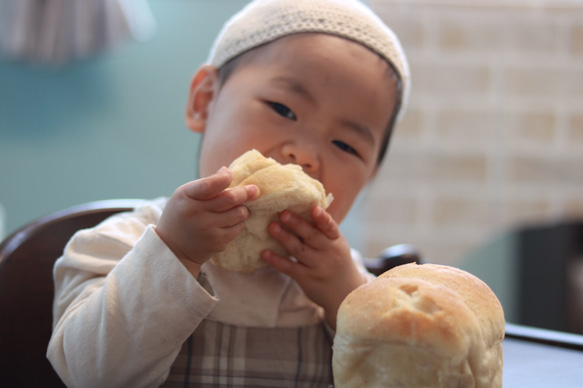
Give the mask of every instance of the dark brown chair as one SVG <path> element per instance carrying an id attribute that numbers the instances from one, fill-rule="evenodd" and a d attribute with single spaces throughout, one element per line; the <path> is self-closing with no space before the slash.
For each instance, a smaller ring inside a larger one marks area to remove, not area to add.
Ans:
<path id="1" fill-rule="evenodd" d="M 0 387 L 65 387 L 46 358 L 45 354 L 52 329 L 52 304 L 54 292 L 52 274 L 53 265 L 56 259 L 61 256 L 66 243 L 77 230 L 94 226 L 111 215 L 123 211 L 131 210 L 138 204 L 139 200 L 113 200 L 94 202 L 74 207 L 36 220 L 26 225 L 9 236 L 0 244 Z"/>
<path id="2" fill-rule="evenodd" d="M 53 263 L 60 257 L 67 242 L 77 230 L 92 227 L 113 214 L 133 209 L 142 201 L 138 200 L 125 199 L 93 202 L 81 205 L 52 214 L 29 223 L 6 238 L 0 245 L 0 387 L 42 387 L 47 388 L 64 386 L 45 356 L 52 329 L 52 304 L 54 292 L 52 274 Z M 379 259 L 366 259 L 365 263 L 370 270 L 377 275 L 395 266 L 406 262 L 419 261 L 415 248 L 408 245 L 399 245 L 385 250 Z"/>

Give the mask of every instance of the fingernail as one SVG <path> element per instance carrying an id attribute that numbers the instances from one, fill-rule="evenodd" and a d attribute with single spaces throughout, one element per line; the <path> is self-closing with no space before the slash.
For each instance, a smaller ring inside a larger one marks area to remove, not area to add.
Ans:
<path id="1" fill-rule="evenodd" d="M 250 198 L 254 199 L 258 197 L 259 197 L 260 191 L 258 186 L 254 185 L 249 185 L 248 187 L 247 185 L 248 194 Z"/>
<path id="2" fill-rule="evenodd" d="M 222 166 L 217 172 L 217 174 L 220 173 L 224 172 L 224 171 L 228 169 L 224 166 Z"/>
<path id="3" fill-rule="evenodd" d="M 322 213 L 322 208 L 321 208 L 318 206 L 317 205 L 314 209 L 313 213 L 313 217 L 319 217 Z"/>
<path id="4" fill-rule="evenodd" d="M 281 215 L 281 220 L 284 222 L 289 222 L 291 219 L 291 213 L 288 211 L 284 211 Z"/>

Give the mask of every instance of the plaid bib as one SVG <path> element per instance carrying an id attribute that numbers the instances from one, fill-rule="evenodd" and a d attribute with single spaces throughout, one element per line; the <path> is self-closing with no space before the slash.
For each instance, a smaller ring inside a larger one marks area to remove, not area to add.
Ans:
<path id="1" fill-rule="evenodd" d="M 323 324 L 294 328 L 269 328 L 239 327 L 208 320 L 204 320 L 189 339 L 184 343 L 180 352 L 172 367 L 168 378 L 162 387 L 290 387 L 328 387 L 332 382 L 331 360 L 332 356 L 332 341 Z"/>

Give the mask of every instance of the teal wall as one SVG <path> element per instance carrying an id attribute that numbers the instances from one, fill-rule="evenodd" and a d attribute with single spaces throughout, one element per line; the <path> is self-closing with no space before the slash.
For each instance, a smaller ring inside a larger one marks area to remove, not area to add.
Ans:
<path id="1" fill-rule="evenodd" d="M 500 301 L 504 310 L 506 321 L 516 323 L 519 321 L 518 310 L 518 292 L 519 292 L 517 279 L 519 279 L 517 256 L 517 241 L 514 233 L 510 231 L 506 231 L 493 237 L 486 243 L 469 254 L 459 265 L 459 267 L 475 275 L 485 282 L 493 291 Z"/>
<path id="2" fill-rule="evenodd" d="M 75 63 L 59 69 L 36 66 L 0 58 L 0 202 L 5 210 L 7 233 L 33 218 L 83 202 L 102 199 L 135 197 L 148 198 L 171 194 L 175 188 L 196 176 L 196 162 L 199 137 L 186 129 L 183 118 L 190 79 L 197 67 L 205 60 L 215 36 L 226 19 L 246 1 L 211 1 L 149 0 L 158 28 L 151 40 L 139 43 L 128 40 L 112 51 L 86 61 Z"/>

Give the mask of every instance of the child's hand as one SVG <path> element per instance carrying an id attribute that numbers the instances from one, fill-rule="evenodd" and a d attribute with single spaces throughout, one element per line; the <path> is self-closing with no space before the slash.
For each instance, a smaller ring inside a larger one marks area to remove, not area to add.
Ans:
<path id="1" fill-rule="evenodd" d="M 325 310 L 327 322 L 335 329 L 337 311 L 341 303 L 350 292 L 365 282 L 352 260 L 350 248 L 346 240 L 341 234 L 337 224 L 323 208 L 316 206 L 312 211 L 313 224 L 287 210 L 281 213 L 280 220 L 284 227 L 278 223 L 272 223 L 269 227 L 269 232 L 298 262 L 280 256 L 269 250 L 263 251 L 263 259 L 277 269 L 293 278 L 300 286 L 309 298 Z"/>
<path id="2" fill-rule="evenodd" d="M 216 253 L 225 249 L 228 243 L 234 239 L 244 228 L 244 221 L 248 218 L 250 213 L 244 203 L 257 198 L 259 194 L 258 186 L 252 185 L 244 186 L 228 189 L 233 179 L 233 173 L 226 168 L 222 168 L 217 174 L 190 182 L 178 188 L 170 198 L 156 227 L 156 231 L 160 237 L 194 276 L 198 276 L 200 266 Z"/>

